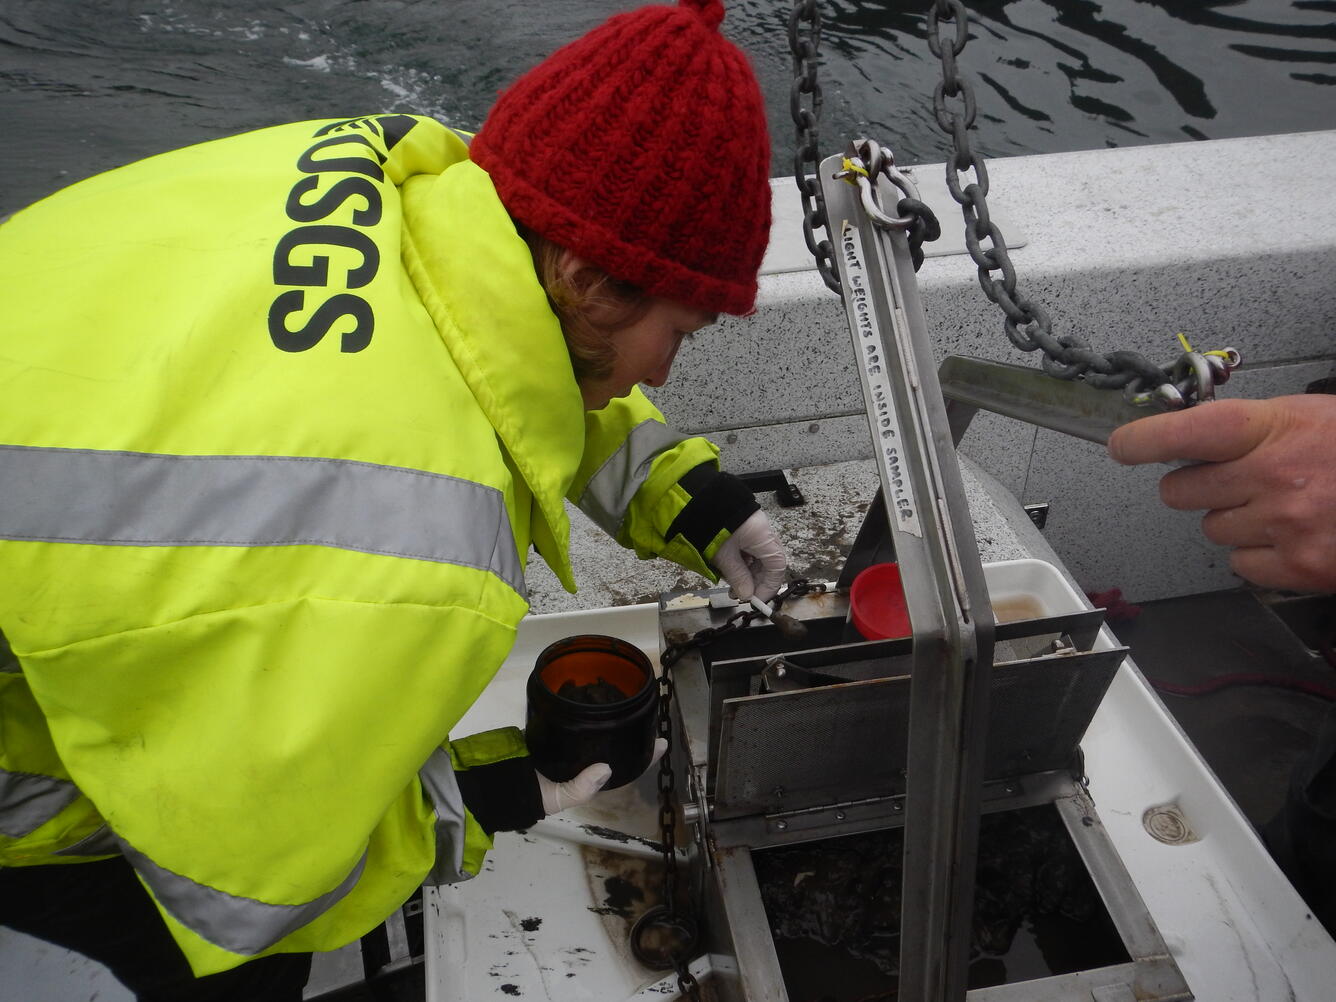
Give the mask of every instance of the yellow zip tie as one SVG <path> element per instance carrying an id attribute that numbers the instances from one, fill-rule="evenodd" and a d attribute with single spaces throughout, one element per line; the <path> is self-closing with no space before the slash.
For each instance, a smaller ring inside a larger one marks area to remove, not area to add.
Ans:
<path id="1" fill-rule="evenodd" d="M 845 171 L 858 174 L 866 178 L 871 177 L 865 167 L 847 157 L 842 157 L 842 165 Z M 856 183 L 853 179 L 845 177 L 845 181 L 852 184 Z"/>
<path id="2" fill-rule="evenodd" d="M 1195 351 L 1188 340 L 1184 333 L 1178 331 L 1177 336 L 1185 352 L 1192 353 Z M 1229 358 L 1229 352 L 1222 350 L 1209 350 L 1201 353 L 1207 356 L 1214 356 L 1224 358 Z"/>

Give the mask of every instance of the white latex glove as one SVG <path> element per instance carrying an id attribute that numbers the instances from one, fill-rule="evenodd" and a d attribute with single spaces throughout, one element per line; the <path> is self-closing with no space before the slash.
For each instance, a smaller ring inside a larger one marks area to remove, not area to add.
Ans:
<path id="1" fill-rule="evenodd" d="M 784 547 L 764 512 L 759 509 L 738 527 L 716 553 L 713 563 L 730 586 L 730 591 L 734 598 L 747 602 L 753 595 L 764 601 L 774 597 L 784 582 L 787 568 L 787 557 Z"/>
<path id="2" fill-rule="evenodd" d="M 556 782 L 536 773 L 545 814 L 549 816 L 586 803 L 598 793 L 611 776 L 613 768 L 605 763 L 596 763 L 587 767 L 570 780 L 563 782 Z M 649 768 L 653 767 L 666 751 L 667 743 L 664 738 L 656 738 L 654 750 Z"/>

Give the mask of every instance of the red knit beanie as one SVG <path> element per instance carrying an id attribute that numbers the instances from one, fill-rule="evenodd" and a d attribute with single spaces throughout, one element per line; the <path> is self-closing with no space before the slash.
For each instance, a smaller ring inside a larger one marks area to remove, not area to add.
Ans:
<path id="1" fill-rule="evenodd" d="M 745 314 L 753 308 L 770 223 L 769 142 L 762 97 L 747 57 L 717 31 L 724 14 L 721 0 L 682 0 L 678 6 L 649 6 L 618 15 L 554 53 L 502 93 L 470 146 L 473 160 L 489 173 L 509 214 L 529 229 L 645 292 L 711 312 Z"/>

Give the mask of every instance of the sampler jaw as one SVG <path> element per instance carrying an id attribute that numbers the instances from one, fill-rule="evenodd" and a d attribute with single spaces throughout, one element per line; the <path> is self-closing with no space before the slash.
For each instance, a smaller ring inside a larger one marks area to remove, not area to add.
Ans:
<path id="1" fill-rule="evenodd" d="M 914 670 L 911 639 L 868 641 L 854 634 L 845 620 L 846 594 L 837 592 L 800 597 L 785 604 L 785 611 L 806 623 L 808 633 L 799 646 L 770 625 L 755 625 L 725 635 L 682 658 L 673 669 L 682 727 L 697 786 L 696 812 L 705 820 L 715 845 L 761 847 L 902 824 L 906 788 L 911 681 Z M 1104 617 L 1101 610 L 1084 610 L 1015 620 L 997 625 L 983 770 L 986 810 L 1032 801 L 1038 790 L 1051 788 L 1056 777 L 1081 778 L 1079 742 L 1127 650 L 1094 647 Z M 661 630 L 691 633 L 720 624 L 728 617 L 702 597 L 680 596 L 661 603 Z"/>

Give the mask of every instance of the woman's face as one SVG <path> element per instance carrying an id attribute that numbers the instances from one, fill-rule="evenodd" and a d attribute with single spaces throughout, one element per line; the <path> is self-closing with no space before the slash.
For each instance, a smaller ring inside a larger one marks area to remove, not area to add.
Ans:
<path id="1" fill-rule="evenodd" d="M 634 323 L 613 333 L 610 340 L 617 357 L 611 373 L 606 378 L 581 380 L 580 386 L 585 408 L 589 410 L 600 409 L 615 398 L 626 396 L 638 383 L 656 387 L 665 383 L 678 350 L 684 340 L 717 320 L 717 315 L 667 300 L 653 299 L 644 314 Z"/>

